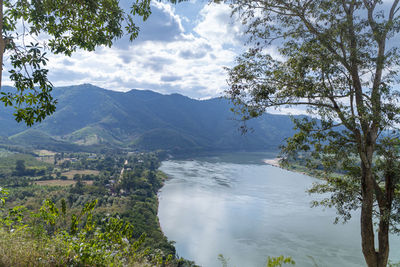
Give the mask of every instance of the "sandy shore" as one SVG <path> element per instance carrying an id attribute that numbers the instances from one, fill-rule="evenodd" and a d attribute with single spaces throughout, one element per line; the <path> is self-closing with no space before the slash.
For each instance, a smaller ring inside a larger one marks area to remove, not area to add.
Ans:
<path id="1" fill-rule="evenodd" d="M 279 161 L 282 159 L 280 158 L 275 158 L 273 159 L 264 159 L 263 162 L 269 165 L 283 169 L 290 172 L 299 173 L 304 175 L 309 176 L 320 179 L 320 178 L 317 177 L 305 172 L 296 170 L 290 169 L 280 166 Z"/>
<path id="2" fill-rule="evenodd" d="M 263 162 L 269 165 L 277 167 L 282 167 L 279 164 L 279 162 L 280 158 L 275 158 L 273 159 L 264 159 Z"/>

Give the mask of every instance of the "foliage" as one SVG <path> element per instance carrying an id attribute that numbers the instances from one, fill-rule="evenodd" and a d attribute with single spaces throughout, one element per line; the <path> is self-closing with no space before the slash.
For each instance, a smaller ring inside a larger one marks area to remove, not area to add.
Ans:
<path id="1" fill-rule="evenodd" d="M 17 160 L 16 162 L 16 166 L 15 168 L 16 172 L 20 174 L 24 174 L 25 172 L 25 164 L 24 160 Z"/>
<path id="2" fill-rule="evenodd" d="M 45 47 L 55 54 L 63 54 L 69 56 L 78 49 L 93 51 L 99 45 L 111 46 L 114 40 L 121 37 L 125 32 L 129 35 L 131 41 L 137 37 L 140 28 L 134 23 L 134 17 L 139 16 L 146 20 L 151 13 L 149 0 L 139 0 L 132 3 L 129 11 L 124 11 L 117 0 L 92 0 L 88 1 L 58 0 L 32 1 L 18 0 L 5 0 L 0 2 L 0 20 L 0 31 L 2 35 L 0 39 L 0 65 L 3 65 L 4 55 L 9 55 L 10 64 L 12 67 L 9 71 L 11 80 L 16 88 L 2 91 L 0 99 L 6 106 L 15 106 L 15 117 L 18 122 L 23 121 L 29 126 L 41 121 L 55 111 L 57 102 L 52 95 L 53 86 L 47 78 L 48 70 L 46 66 L 48 61 Z M 46 40 L 39 40 L 45 46 L 40 46 L 37 40 L 44 35 L 48 36 Z M 0 82 L 2 73 L 0 70 Z"/>
<path id="3" fill-rule="evenodd" d="M 229 259 L 226 258 L 222 255 L 224 254 L 219 254 L 218 256 L 218 260 L 219 260 L 222 266 L 223 267 L 228 267 L 228 263 Z"/>
<path id="4" fill-rule="evenodd" d="M 179 95 L 163 95 L 150 91 L 132 90 L 125 93 L 106 90 L 90 85 L 81 85 L 53 89 L 59 101 L 58 108 L 54 114 L 40 124 L 28 129 L 15 124 L 7 110 L 0 110 L 0 116 L 4 118 L 4 127 L 0 127 L 0 135 L 11 136 L 2 143 L 50 150 L 60 152 L 88 152 L 105 154 L 104 150 L 129 149 L 129 151 L 152 151 L 163 149 L 169 154 L 178 155 L 195 155 L 213 152 L 277 150 L 283 139 L 293 134 L 292 123 L 288 116 L 268 114 L 248 124 L 255 130 L 247 136 L 242 136 L 240 132 L 233 130 L 239 123 L 231 118 L 233 117 L 230 111 L 231 105 L 226 99 L 195 100 Z M 268 129 L 267 133 L 263 134 L 263 129 Z M 106 121 L 103 114 L 108 114 Z M 95 140 L 88 144 L 87 140 Z"/>
<path id="5" fill-rule="evenodd" d="M 267 263 L 267 267 L 280 267 L 283 265 L 295 265 L 295 263 L 292 259 L 291 257 L 285 257 L 282 255 L 278 257 L 268 257 Z"/>
<path id="6" fill-rule="evenodd" d="M 310 154 L 310 162 L 320 162 L 325 170 L 326 184 L 313 186 L 311 192 L 323 193 L 330 192 L 332 196 L 318 204 L 337 207 L 339 216 L 345 220 L 349 219 L 353 210 L 361 208 L 361 226 L 362 250 L 368 266 L 386 266 L 388 259 L 390 229 L 396 231 L 399 220 L 398 212 L 400 205 L 398 190 L 399 147 L 398 128 L 400 120 L 399 91 L 395 89 L 398 79 L 400 55 L 396 39 L 400 30 L 399 1 L 354 0 L 350 1 L 323 0 L 317 1 L 255 1 L 241 0 L 232 2 L 233 8 L 247 27 L 251 48 L 237 59 L 237 65 L 228 70 L 230 88 L 227 92 L 229 97 L 236 105 L 235 111 L 241 115 L 244 121 L 262 115 L 269 107 L 296 106 L 305 106 L 313 118 L 303 117 L 294 120 L 297 133 L 288 139 L 283 151 L 286 158 L 295 157 L 300 150 Z M 346 175 L 342 178 L 329 176 L 339 165 Z M 375 246 L 374 217 L 377 222 L 379 246 Z M 270 45 L 276 45 L 279 56 L 270 54 Z"/>
<path id="7" fill-rule="evenodd" d="M 116 217 L 104 217 L 100 225 L 96 225 L 93 219 L 93 211 L 97 201 L 86 203 L 78 215 L 72 214 L 69 227 L 62 225 L 56 222 L 63 221 L 64 223 L 67 215 L 66 207 L 63 201 L 61 212 L 51 200 L 45 200 L 38 213 L 32 213 L 33 222 L 29 218 L 25 218 L 23 213 L 27 209 L 23 207 L 16 207 L 10 210 L 7 216 L 2 218 L 1 223 L 5 226 L 9 233 L 15 234 L 23 231 L 24 238 L 36 240 L 44 240 L 45 244 L 45 246 L 58 246 L 57 249 L 50 248 L 46 249 L 56 254 L 51 256 L 58 258 L 59 264 L 66 264 L 74 266 L 107 266 L 114 265 L 119 266 L 130 262 L 153 261 L 158 265 L 164 264 L 171 260 L 172 256 L 165 260 L 161 258 L 150 255 L 150 248 L 144 249 L 142 246 L 145 239 L 145 235 L 140 236 L 137 240 L 133 239 L 133 226 Z M 52 242 L 46 242 L 45 240 L 50 240 Z M 27 223 L 22 223 L 24 219 Z M 4 236 L 6 232 L 1 232 Z"/>
<path id="8" fill-rule="evenodd" d="M 72 168 L 83 161 L 95 169 L 102 169 L 94 179 L 92 186 L 80 180 L 72 187 L 25 185 L 16 185 L 7 191 L 0 191 L 5 206 L 2 213 L 0 232 L 1 239 L 20 244 L 19 247 L 0 241 L 0 263 L 9 266 L 23 265 L 27 262 L 31 262 L 35 265 L 112 266 L 136 266 L 195 266 L 193 263 L 176 257 L 173 245 L 162 233 L 157 216 L 158 203 L 156 194 L 166 176 L 156 170 L 160 164 L 154 153 L 139 153 L 128 156 L 124 154 L 111 154 L 61 153 L 54 156 L 61 162 L 56 164 L 57 169 L 65 159 L 77 159 L 70 163 Z M 135 173 L 140 176 L 140 186 L 147 185 L 133 190 L 127 189 L 129 195 L 118 191 L 122 188 L 118 180 L 121 173 L 121 168 L 125 168 L 126 175 L 133 178 L 137 176 L 129 174 L 132 170 L 141 170 Z M 30 254 L 29 259 L 21 253 L 20 249 L 26 249 Z M 92 172 L 95 170 L 70 170 L 77 172 Z M 111 179 L 116 179 L 117 183 L 110 186 Z M 59 170 L 50 168 L 48 171 L 55 172 Z"/>
<path id="9" fill-rule="evenodd" d="M 390 261 L 388 263 L 388 267 L 399 267 L 400 265 L 400 263 L 394 263 Z"/>

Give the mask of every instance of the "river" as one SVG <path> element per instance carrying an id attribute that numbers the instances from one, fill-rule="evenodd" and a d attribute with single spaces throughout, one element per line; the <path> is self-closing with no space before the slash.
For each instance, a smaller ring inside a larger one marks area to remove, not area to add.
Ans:
<path id="1" fill-rule="evenodd" d="M 162 230 L 169 239 L 174 241 L 179 256 L 192 260 L 204 267 L 222 266 L 217 255 L 222 254 L 228 261 L 229 266 L 243 267 L 265 266 L 268 256 L 290 255 L 295 261 L 297 267 L 307 266 L 364 266 L 360 243 L 359 214 L 354 214 L 352 220 L 346 224 L 334 224 L 335 209 L 311 208 L 310 201 L 323 197 L 319 195 L 307 195 L 306 190 L 317 179 L 264 164 L 262 160 L 271 156 L 271 154 L 255 153 L 242 153 L 238 154 L 199 158 L 192 160 L 172 160 L 163 162 L 160 169 L 169 175 L 169 179 L 159 193 L 159 217 Z M 400 237 L 391 237 L 391 250 L 390 257 L 393 262 L 400 262 Z"/>

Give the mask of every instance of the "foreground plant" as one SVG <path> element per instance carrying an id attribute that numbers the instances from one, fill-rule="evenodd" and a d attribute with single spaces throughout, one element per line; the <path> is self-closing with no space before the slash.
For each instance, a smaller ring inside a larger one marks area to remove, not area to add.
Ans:
<path id="1" fill-rule="evenodd" d="M 93 212 L 98 200 L 86 203 L 78 214 L 68 214 L 65 201 L 61 199 L 61 208 L 57 207 L 55 203 L 46 199 L 38 212 L 30 212 L 24 207 L 18 206 L 8 210 L 2 209 L 0 234 L 2 242 L 0 242 L 0 265 L 19 266 L 29 265 L 58 266 L 64 265 L 75 266 L 120 266 L 140 264 L 144 266 L 149 265 L 163 266 L 172 260 L 172 255 L 165 257 L 152 251 L 144 246 L 145 234 L 137 239 L 133 239 L 133 225 L 117 217 L 105 216 L 97 225 L 93 217 Z M 0 201 L 4 204 L 8 194 L 6 190 L 0 189 Z"/>
<path id="2" fill-rule="evenodd" d="M 0 101 L 7 106 L 15 106 L 15 117 L 18 122 L 23 121 L 29 126 L 41 121 L 55 111 L 57 102 L 51 94 L 54 85 L 47 79 L 48 71 L 46 67 L 48 60 L 46 52 L 70 56 L 79 49 L 92 51 L 99 46 L 112 46 L 113 42 L 125 34 L 129 35 L 131 41 L 138 37 L 139 27 L 133 22 L 136 15 L 146 20 L 151 13 L 150 0 L 141 0 L 133 1 L 129 10 L 124 10 L 118 0 L 88 0 L 84 1 L 66 0 L 48 0 L 38 1 L 16 0 L 0 0 Z M 2 85 L 3 65 L 9 70 L 9 77 L 15 88 L 5 90 Z"/>

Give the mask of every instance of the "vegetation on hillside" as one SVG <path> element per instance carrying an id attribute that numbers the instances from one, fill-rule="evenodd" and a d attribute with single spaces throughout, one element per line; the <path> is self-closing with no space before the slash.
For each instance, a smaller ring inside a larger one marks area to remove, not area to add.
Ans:
<path id="1" fill-rule="evenodd" d="M 177 258 L 173 243 L 168 241 L 161 231 L 157 216 L 158 203 L 157 192 L 162 185 L 166 175 L 158 171 L 159 161 L 155 153 L 114 154 L 62 153 L 35 151 L 40 157 L 9 152 L 0 157 L 0 165 L 9 167 L 0 169 L 0 186 L 8 188 L 1 191 L 0 248 L 0 265 L 9 266 L 23 266 L 30 264 L 37 266 L 62 266 L 66 265 L 79 266 L 195 266 L 190 262 Z M 72 185 L 64 186 L 53 181 L 70 181 Z M 48 182 L 48 184 L 36 185 L 37 181 Z"/>
<path id="2" fill-rule="evenodd" d="M 3 69 L 0 67 L 0 84 L 1 94 L 0 101 L 6 106 L 13 106 L 15 118 L 18 122 L 22 121 L 29 126 L 41 121 L 56 110 L 57 101 L 52 94 L 53 84 L 48 80 L 47 57 L 47 52 L 60 55 L 70 56 L 79 49 L 82 50 L 93 51 L 99 46 L 112 46 L 115 40 L 121 38 L 125 33 L 132 42 L 138 35 L 139 29 L 136 18 L 147 19 L 151 13 L 150 1 L 139 0 L 130 4 L 128 8 L 123 6 L 119 1 L 113 0 L 69 1 L 70 0 L 56 1 L 49 0 L 42 2 L 15 0 L 17 1 L 0 0 L 0 66 L 8 65 L 9 79 L 13 84 L 15 88 L 3 88 L 2 83 Z"/>
<path id="3" fill-rule="evenodd" d="M 39 149 L 48 149 L 56 151 L 65 151 L 100 152 L 104 149 L 113 148 L 132 150 L 145 150 L 150 151 L 160 149 L 165 150 L 172 154 L 181 154 L 207 152 L 240 151 L 261 151 L 277 149 L 279 144 L 287 137 L 293 133 L 291 119 L 287 116 L 269 114 L 248 125 L 255 130 L 244 136 L 236 129 L 238 124 L 230 110 L 231 106 L 226 99 L 195 100 L 181 95 L 164 95 L 150 91 L 131 90 L 125 93 L 106 90 L 90 85 L 80 85 L 53 89 L 59 102 L 56 112 L 40 124 L 35 125 L 30 129 L 17 124 L 6 110 L 0 110 L 0 116 L 6 118 L 0 122 L 0 135 L 4 136 L 0 143 L 11 145 L 22 145 Z"/>

